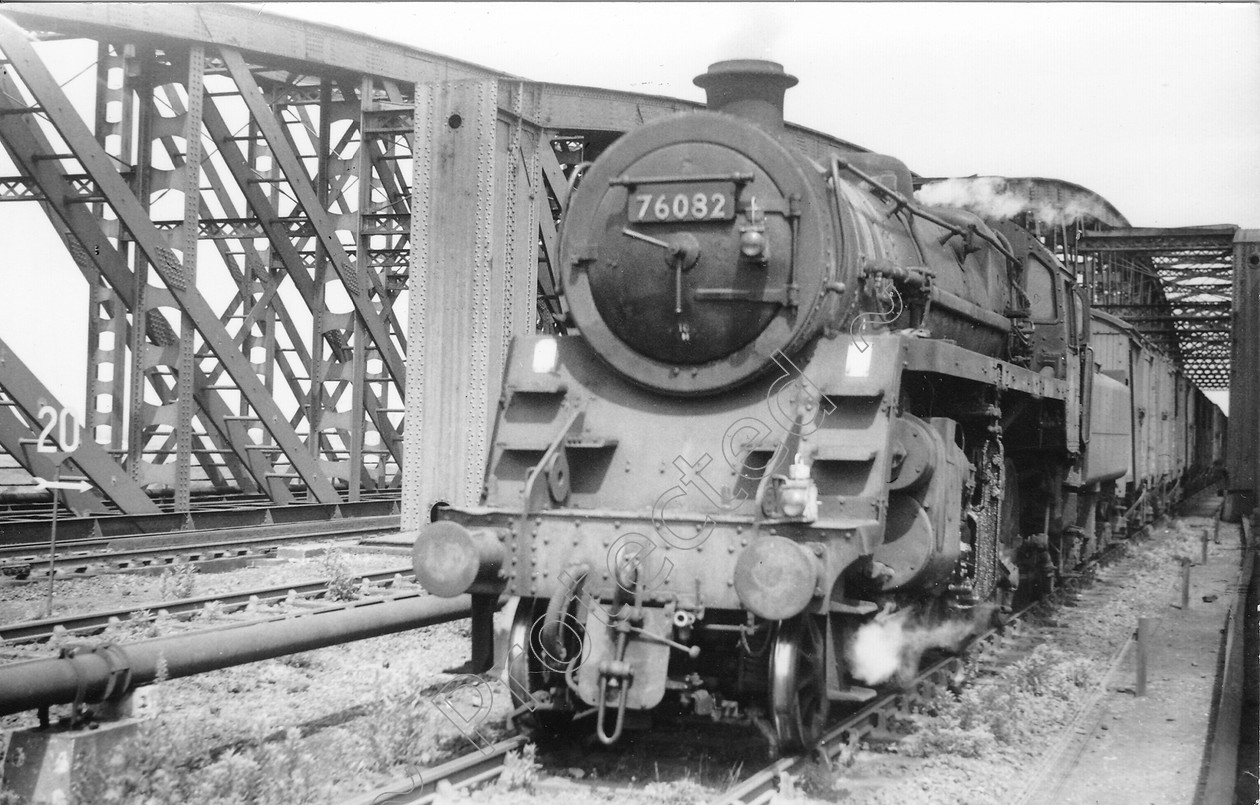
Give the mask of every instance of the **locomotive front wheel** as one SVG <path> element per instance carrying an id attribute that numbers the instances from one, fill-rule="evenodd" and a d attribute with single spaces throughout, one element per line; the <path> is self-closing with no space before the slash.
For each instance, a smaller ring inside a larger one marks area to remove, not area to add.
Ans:
<path id="1" fill-rule="evenodd" d="M 800 615 L 779 625 L 772 646 L 770 660 L 770 708 L 781 751 L 788 752 L 807 750 L 819 741 L 825 727 L 829 704 L 826 687 L 826 643 L 819 619 L 810 615 Z"/>
<path id="2" fill-rule="evenodd" d="M 582 651 L 581 636 L 572 613 L 565 613 L 560 639 L 561 647 L 559 651 L 545 647 L 541 635 L 547 614 L 548 600 L 522 598 L 518 603 L 508 637 L 507 681 L 514 710 L 523 710 L 519 717 L 526 726 L 552 733 L 563 731 L 571 719 L 564 672 L 566 665 Z"/>

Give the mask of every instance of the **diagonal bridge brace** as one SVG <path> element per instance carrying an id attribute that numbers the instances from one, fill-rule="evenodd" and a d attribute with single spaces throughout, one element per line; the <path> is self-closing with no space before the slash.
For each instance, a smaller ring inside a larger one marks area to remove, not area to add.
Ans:
<path id="1" fill-rule="evenodd" d="M 383 362 L 395 381 L 401 397 L 405 388 L 405 365 L 386 328 L 380 312 L 360 284 L 356 268 L 336 235 L 332 221 L 323 207 L 302 164 L 282 130 L 275 114 L 267 102 L 239 52 L 229 48 L 220 48 L 220 53 L 272 154 L 316 233 L 319 242 L 325 248 L 332 266 L 342 281 L 356 311 L 376 346 Z"/>
<path id="2" fill-rule="evenodd" d="M 305 268 L 300 254 L 294 245 L 284 222 L 267 196 L 252 179 L 252 170 L 218 108 L 212 103 L 207 103 L 203 110 L 203 122 L 223 161 L 245 198 L 246 207 L 261 224 L 263 231 L 284 268 L 284 273 L 273 279 L 253 306 L 256 310 L 279 301 L 277 294 L 285 276 L 289 278 L 310 310 L 314 311 L 317 296 L 315 283 Z M 379 400 L 371 390 L 367 390 L 367 415 L 371 418 L 393 458 L 402 466 L 401 439 L 381 408 Z M 293 326 L 288 314 L 279 306 L 282 325 L 289 329 Z M 401 395 L 404 378 L 391 372 L 396 387 Z M 303 355 L 303 362 L 309 366 L 311 362 L 309 356 Z M 295 344 L 301 343 L 295 334 L 291 335 Z M 229 204 L 230 200 L 219 199 L 221 204 Z M 245 327 L 252 320 L 247 317 Z"/>
<path id="3" fill-rule="evenodd" d="M 61 169 L 59 160 L 37 159 L 38 155 L 51 153 L 55 150 L 21 104 L 17 87 L 6 73 L 0 75 L 0 137 L 17 164 L 30 172 L 45 198 L 46 211 L 60 219 L 61 225 L 53 225 L 76 264 L 91 283 L 95 280 L 88 272 L 89 264 L 94 265 L 114 289 L 125 308 L 134 314 L 137 308 L 136 278 L 123 257 L 103 231 L 98 220 L 80 201 L 84 194 L 75 191 L 72 178 Z M 205 421 L 235 451 L 223 457 L 244 491 L 251 494 L 261 487 L 269 490 L 271 499 L 279 503 L 290 503 L 295 499 L 287 486 L 266 482 L 272 467 L 258 451 L 249 449 L 248 440 L 240 421 L 199 370 L 195 370 L 195 396 Z M 180 339 L 163 315 L 152 311 L 143 317 L 146 334 L 152 343 L 145 348 L 163 350 L 176 348 Z M 157 307 L 165 301 L 174 306 L 174 299 L 149 298 L 148 302 Z M 149 287 L 149 297 L 168 294 L 165 290 Z"/>
<path id="4" fill-rule="evenodd" d="M 76 423 L 75 447 L 68 457 L 96 488 L 85 492 L 67 490 L 63 495 L 67 504 L 78 516 L 106 510 L 100 503 L 102 495 L 109 498 L 126 514 L 157 513 L 160 509 L 103 448 L 90 439 L 85 429 Z M 59 416 L 65 409 L 4 341 L 0 339 L 0 386 L 28 422 L 48 425 L 41 418 L 42 413 L 50 410 Z M 20 436 L 22 429 L 29 433 L 34 429 L 20 425 L 14 411 L 0 410 L 0 443 L 33 476 L 52 480 L 55 466 L 48 453 L 39 451 L 37 443 L 24 451 Z"/>
<path id="5" fill-rule="evenodd" d="M 239 350 L 217 315 L 195 287 L 190 287 L 184 267 L 175 252 L 165 245 L 161 235 L 106 153 L 90 132 L 30 44 L 24 32 L 8 19 L 0 17 L 0 46 L 46 115 L 91 177 L 124 226 L 167 286 L 173 299 L 192 322 L 258 416 L 260 424 L 270 435 L 319 502 L 339 502 L 341 498 L 255 373 L 251 364 Z"/>
<path id="6" fill-rule="evenodd" d="M 7 74 L 0 75 L 0 138 L 16 163 L 27 170 L 43 195 L 46 211 L 61 221 L 54 229 L 89 283 L 95 280 L 87 271 L 92 264 L 115 290 L 124 307 L 134 314 L 137 308 L 136 279 L 124 258 L 100 227 L 100 223 L 80 200 L 85 196 L 75 188 L 76 179 L 62 171 L 58 160 L 39 160 L 34 157 L 55 151 L 21 104 L 17 87 Z M 195 370 L 195 397 L 206 421 L 233 450 L 225 459 L 244 492 L 253 493 L 259 488 L 270 489 L 270 497 L 278 503 L 289 503 L 295 499 L 286 486 L 267 483 L 266 476 L 273 468 L 257 451 L 248 449 L 243 427 L 232 417 L 232 410 L 217 392 L 207 388 L 211 384 L 200 370 Z M 146 334 L 152 343 L 149 348 L 162 350 L 176 348 L 180 339 L 162 314 L 151 311 L 144 317 Z M 156 307 L 163 299 L 148 299 Z M 151 287 L 148 292 L 152 297 L 159 290 Z"/>

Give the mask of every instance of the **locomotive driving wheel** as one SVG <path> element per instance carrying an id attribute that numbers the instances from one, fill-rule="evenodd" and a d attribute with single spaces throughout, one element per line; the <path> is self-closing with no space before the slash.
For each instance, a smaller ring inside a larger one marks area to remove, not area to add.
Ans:
<path id="1" fill-rule="evenodd" d="M 826 685 L 826 644 L 819 618 L 806 614 L 780 623 L 771 648 L 770 665 L 770 708 L 781 751 L 797 751 L 811 748 L 821 737 L 827 718 L 829 703 Z"/>
<path id="2" fill-rule="evenodd" d="M 550 732 L 560 731 L 571 720 L 572 712 L 561 708 L 567 705 L 566 665 L 578 657 L 582 649 L 576 618 L 572 612 L 565 612 L 562 617 L 559 648 L 547 647 L 542 637 L 543 627 L 547 617 L 548 599 L 523 599 L 519 601 L 509 633 L 507 668 L 508 685 L 514 710 L 524 708 L 519 718 L 528 726 Z"/>

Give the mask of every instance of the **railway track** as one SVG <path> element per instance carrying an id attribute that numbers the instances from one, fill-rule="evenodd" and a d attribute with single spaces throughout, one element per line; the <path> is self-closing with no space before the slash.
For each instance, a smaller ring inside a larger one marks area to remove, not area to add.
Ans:
<path id="1" fill-rule="evenodd" d="M 277 504 L 265 499 L 228 497 L 195 504 L 191 511 L 183 513 L 170 511 L 148 514 L 128 515 L 117 513 L 105 513 L 77 517 L 63 509 L 58 528 L 59 542 L 75 539 L 97 539 L 143 536 L 201 528 L 236 528 L 324 521 L 399 514 L 399 497 L 396 489 L 372 495 L 366 495 L 358 502 Z M 15 545 L 25 543 L 47 544 L 51 531 L 50 505 L 46 502 L 41 511 L 0 514 L 0 545 Z"/>
<path id="2" fill-rule="evenodd" d="M 117 622 L 138 624 L 153 621 L 162 611 L 172 616 L 186 615 L 202 611 L 209 605 L 219 605 L 222 612 L 231 612 L 253 605 L 266 605 L 283 601 L 312 603 L 324 596 L 329 588 L 331 579 L 321 579 L 303 584 L 288 584 L 229 593 L 152 603 L 141 606 L 9 624 L 0 628 L 0 646 L 10 647 L 45 641 L 60 633 L 76 637 L 90 636 Z M 360 594 L 370 594 L 384 590 L 398 591 L 415 579 L 411 566 L 406 566 L 361 576 Z"/>
<path id="3" fill-rule="evenodd" d="M 1113 681 L 1126 654 L 1134 646 L 1135 638 L 1130 636 L 1116 651 L 1108 664 L 1106 673 L 1096 684 L 1077 709 L 1070 724 L 1059 739 L 1028 778 L 1025 784 L 1016 797 L 1011 800 L 1011 805 L 1027 805 L 1050 788 L 1055 788 L 1049 781 L 1054 773 L 1064 774 L 1066 765 L 1074 756 L 1085 750 L 1085 741 L 1081 738 L 1089 732 L 1082 728 L 1092 715 L 1096 716 L 1097 706 L 1104 696 L 1108 686 Z"/>
<path id="4" fill-rule="evenodd" d="M 1098 566 L 1115 555 L 1109 551 L 1049 598 L 1033 604 L 1012 616 L 1007 622 L 974 638 L 959 655 L 941 658 L 929 664 L 903 689 L 890 691 L 833 724 L 812 753 L 777 759 L 720 795 L 713 801 L 727 805 L 760 805 L 780 796 L 781 780 L 799 775 L 804 765 L 817 758 L 829 767 L 871 739 L 892 741 L 898 737 L 890 724 L 927 704 L 946 691 L 957 689 L 967 675 L 967 666 L 975 657 L 988 654 L 984 670 L 992 670 L 1020 657 L 1031 643 L 1044 637 L 1043 630 L 1026 625 L 1030 615 L 1042 611 L 1050 602 L 1061 603 L 1065 595 L 1072 595 Z M 509 754 L 524 745 L 526 738 L 515 736 L 480 751 L 476 750 L 350 801 L 354 805 L 422 805 L 435 801 L 439 784 L 445 781 L 456 788 L 478 785 L 494 780 L 502 773 Z M 589 788 L 592 792 L 623 791 L 606 781 L 565 780 L 560 784 L 567 790 Z M 548 781 L 541 786 L 544 797 L 553 782 Z M 624 791 L 636 791 L 641 786 L 631 786 Z M 1056 628 L 1052 622 L 1044 631 Z"/>
<path id="5" fill-rule="evenodd" d="M 58 546 L 51 558 L 51 569 L 58 577 L 84 574 L 98 568 L 120 571 L 141 569 L 246 556 L 261 556 L 271 554 L 284 544 L 308 540 L 346 537 L 398 529 L 400 521 L 398 514 L 339 520 L 293 523 L 242 528 L 182 531 L 110 540 L 91 538 L 72 540 Z M 19 578 L 47 576 L 50 569 L 50 558 L 47 543 L 23 543 L 0 547 L 0 574 Z"/>
<path id="6" fill-rule="evenodd" d="M 964 654 L 939 660 L 922 672 L 907 689 L 886 694 L 833 726 L 815 751 L 833 759 L 881 731 L 891 718 L 908 713 L 912 705 L 929 701 L 942 691 L 959 683 L 968 656 L 1002 639 L 1017 638 L 1020 627 L 1017 619 L 1000 630 L 990 630 L 972 642 Z M 405 778 L 400 778 L 383 787 L 349 801 L 347 805 L 428 805 L 436 800 L 439 786 L 444 782 L 457 789 L 488 783 L 502 774 L 512 752 L 528 743 L 526 736 L 516 735 L 485 748 L 473 751 Z M 810 754 L 776 760 L 720 796 L 716 801 L 725 804 L 768 802 L 779 794 L 778 782 L 785 775 L 791 775 L 798 765 L 809 760 Z M 611 791 L 632 793 L 641 787 L 615 788 L 607 781 L 566 780 L 560 784 L 565 789 L 588 789 L 604 793 Z M 543 796 L 550 789 L 552 781 L 541 784 Z"/>
<path id="7" fill-rule="evenodd" d="M 46 490 L 36 491 L 35 486 L 19 486 L 6 487 L 0 493 L 0 526 L 44 521 L 51 518 L 51 493 Z M 272 508 L 277 504 L 266 495 L 235 492 L 193 493 L 188 514 L 195 516 L 226 511 Z M 399 489 L 387 489 L 379 491 L 363 490 L 360 495 L 360 502 L 399 501 Z M 173 494 L 152 496 L 153 500 L 166 515 L 176 514 Z M 110 518 L 127 518 L 109 501 L 105 501 L 106 511 L 99 512 L 96 516 Z M 61 517 L 75 519 L 76 514 L 61 501 L 58 512 Z M 286 505 L 308 505 L 299 503 Z"/>
<path id="8" fill-rule="evenodd" d="M 843 719 L 827 731 L 813 753 L 779 759 L 750 776 L 714 801 L 722 805 L 763 805 L 779 795 L 780 782 L 783 778 L 795 776 L 800 768 L 814 756 L 829 767 L 847 753 L 853 752 L 859 744 L 874 738 L 891 738 L 893 734 L 886 726 L 896 717 L 910 715 L 914 707 L 928 704 L 946 690 L 957 687 L 963 678 L 967 655 L 998 644 L 1005 638 L 1019 636 L 1019 620 L 1015 619 L 1002 630 L 991 630 L 980 636 L 969 645 L 965 654 L 939 660 L 923 671 L 903 690 L 885 694 Z"/>
<path id="9" fill-rule="evenodd" d="M 905 737 L 892 727 L 893 723 L 928 705 L 945 691 L 958 688 L 964 679 L 993 673 L 1027 655 L 1032 645 L 1054 639 L 1050 635 L 1061 627 L 1053 616 L 1042 623 L 1030 624 L 1031 615 L 1084 604 L 1080 597 L 1083 588 L 1094 584 L 1098 570 L 1123 553 L 1122 542 L 1112 545 L 1047 598 L 1035 602 L 1017 614 L 1002 629 L 992 629 L 974 639 L 960 655 L 939 660 L 922 671 L 905 690 L 883 695 L 831 727 L 811 754 L 780 759 L 764 767 L 714 800 L 719 805 L 763 805 L 781 794 L 784 778 L 799 778 L 805 765 L 815 758 L 829 769 L 844 763 L 865 741 L 890 742 Z M 1103 666 L 1107 669 L 1076 705 L 1068 727 L 1042 763 L 1021 788 L 1015 802 L 1029 802 L 1052 766 L 1067 752 L 1066 743 L 1078 733 L 1077 727 L 1089 716 L 1115 676 L 1124 657 L 1135 642 L 1131 636 L 1117 647 Z M 1105 587 L 1119 582 L 1126 574 L 1104 580 Z M 971 657 L 979 658 L 979 667 L 968 667 Z"/>
<path id="10" fill-rule="evenodd" d="M 941 691 L 958 685 L 966 657 L 948 657 L 929 666 L 908 689 L 891 694 L 853 714 L 830 728 L 818 752 L 830 761 L 839 759 L 862 741 L 893 734 L 889 725 L 917 703 L 929 701 Z M 446 783 L 456 788 L 486 784 L 501 775 L 510 764 L 509 755 L 524 746 L 526 737 L 513 736 L 483 750 L 475 751 L 401 780 L 354 801 L 358 805 L 369 803 L 421 803 L 434 801 L 440 784 Z M 766 802 L 780 792 L 779 781 L 796 773 L 802 758 L 777 761 L 723 795 L 722 802 Z M 1015 626 L 1008 625 L 1004 634 L 990 633 L 972 642 L 967 649 L 969 656 L 986 647 L 998 653 L 1013 653 L 1018 649 L 1010 640 L 1031 641 L 1035 636 L 1021 635 L 1018 619 Z M 239 592 L 236 606 L 247 604 L 251 595 L 260 602 L 289 596 L 289 585 L 282 592 L 276 587 L 267 598 L 257 590 Z M 369 577 L 372 584 L 397 584 L 398 577 L 387 572 Z M 571 787 L 587 788 L 583 781 L 547 781 L 541 789 L 548 792 L 553 782 Z M 609 786 L 607 780 L 592 784 L 594 789 L 607 790 Z M 195 609 L 198 601 L 188 601 L 189 609 Z M 239 624 L 223 624 L 224 630 Z"/>
<path id="11" fill-rule="evenodd" d="M 498 778 L 504 771 L 511 753 L 524 747 L 529 739 L 523 735 L 515 735 L 481 749 L 476 750 L 436 766 L 397 780 L 381 788 L 348 801 L 345 805 L 429 805 L 437 800 L 441 784 L 461 789 L 485 784 Z"/>

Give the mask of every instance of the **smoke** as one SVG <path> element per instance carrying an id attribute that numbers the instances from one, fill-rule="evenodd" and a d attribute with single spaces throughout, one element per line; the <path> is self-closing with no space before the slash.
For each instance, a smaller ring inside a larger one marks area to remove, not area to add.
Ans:
<path id="1" fill-rule="evenodd" d="M 908 683 L 917 673 L 922 654 L 931 649 L 958 650 L 968 638 L 981 632 L 992 614 L 992 605 L 974 608 L 969 618 L 932 622 L 910 610 L 880 613 L 870 622 L 860 627 L 845 647 L 845 656 L 850 674 L 859 681 L 872 685 L 883 683 L 895 677 L 902 684 Z"/>
<path id="2" fill-rule="evenodd" d="M 1087 217 L 1104 218 L 1108 211 L 1095 197 L 1082 193 L 1075 193 L 1061 185 L 1053 188 L 1025 179 L 990 177 L 953 178 L 924 185 L 915 194 L 916 201 L 927 206 L 963 208 L 987 219 L 1010 219 L 1024 213 L 1030 213 L 1042 224 L 1055 226 L 1072 223 Z"/>
<path id="3" fill-rule="evenodd" d="M 782 18 L 777 14 L 759 14 L 750 11 L 750 13 L 737 15 L 729 21 L 734 25 L 719 40 L 719 45 L 711 51 L 720 59 L 748 59 L 753 58 L 783 61 L 782 57 L 776 58 L 779 53 L 790 53 L 790 49 L 781 48 L 785 32 Z M 792 73 L 792 67 L 785 63 L 786 71 Z"/>

